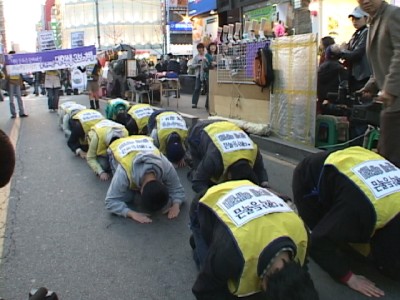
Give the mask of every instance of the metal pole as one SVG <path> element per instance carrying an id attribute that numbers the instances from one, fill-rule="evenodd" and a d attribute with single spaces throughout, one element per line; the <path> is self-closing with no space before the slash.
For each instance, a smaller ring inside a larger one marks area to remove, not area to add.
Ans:
<path id="1" fill-rule="evenodd" d="M 100 30 L 99 17 L 98 0 L 95 0 L 96 10 L 96 19 L 97 35 L 98 45 L 98 49 L 101 49 L 100 34 Z"/>

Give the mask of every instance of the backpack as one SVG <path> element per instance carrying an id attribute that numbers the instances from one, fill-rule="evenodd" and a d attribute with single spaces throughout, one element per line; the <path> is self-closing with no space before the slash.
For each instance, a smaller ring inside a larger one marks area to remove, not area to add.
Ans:
<path id="1" fill-rule="evenodd" d="M 265 87 L 271 87 L 271 94 L 273 91 L 274 73 L 272 63 L 272 52 L 267 43 L 263 48 L 259 48 L 257 52 L 254 60 L 253 75 L 253 80 L 258 86 L 262 87 L 262 92 Z"/>

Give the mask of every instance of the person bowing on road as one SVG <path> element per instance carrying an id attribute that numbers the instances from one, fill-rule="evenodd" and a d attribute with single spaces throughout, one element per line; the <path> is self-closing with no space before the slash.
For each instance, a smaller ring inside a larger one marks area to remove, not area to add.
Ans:
<path id="1" fill-rule="evenodd" d="M 138 135 L 116 140 L 110 146 L 108 151 L 112 160 L 116 161 L 110 165 L 117 166 L 105 199 L 105 206 L 108 211 L 117 215 L 134 220 L 140 223 L 152 223 L 149 213 L 161 210 L 163 213 L 167 213 L 169 219 L 176 218 L 180 212 L 180 206 L 185 202 L 185 192 L 174 167 L 169 161 L 154 145 L 152 139 L 146 136 Z M 133 202 L 139 203 L 139 207 L 132 209 L 126 203 Z M 146 210 L 143 212 L 139 211 L 142 209 Z"/>
<path id="2" fill-rule="evenodd" d="M 247 180 L 226 182 L 216 185 L 196 195 L 191 205 L 190 212 L 193 236 L 191 243 L 193 250 L 193 256 L 199 269 L 199 273 L 193 286 L 192 291 L 198 300 L 213 299 L 234 299 L 317 300 L 318 296 L 310 276 L 305 268 L 308 244 L 309 245 L 308 230 L 301 219 L 284 201 L 266 189 L 258 186 Z"/>
<path id="3" fill-rule="evenodd" d="M 347 257 L 349 253 L 359 253 L 365 257 L 365 261 L 371 261 L 383 274 L 400 281 L 400 188 L 399 182 L 400 174 L 400 169 L 381 156 L 369 150 L 356 146 L 331 153 L 323 152 L 310 155 L 298 164 L 294 171 L 292 184 L 294 199 L 299 214 L 312 231 L 310 255 L 317 264 L 334 278 L 353 289 L 369 297 L 382 297 L 385 293 L 368 279 L 351 271 Z"/>
<path id="4" fill-rule="evenodd" d="M 267 173 L 263 163 L 261 154 L 257 146 L 244 131 L 234 124 L 228 121 L 222 120 L 200 120 L 190 129 L 188 139 L 189 150 L 191 155 L 193 167 L 192 176 L 192 187 L 195 192 L 199 192 L 211 186 L 224 181 L 246 179 L 265 187 L 269 187 Z"/>
<path id="5" fill-rule="evenodd" d="M 88 144 L 87 137 L 88 133 L 93 126 L 100 121 L 105 119 L 103 115 L 99 112 L 95 110 L 89 109 L 83 109 L 75 114 L 69 119 L 69 123 L 70 135 L 67 142 L 68 147 L 74 152 L 76 156 L 80 156 L 81 158 L 86 159 L 88 148 Z"/>
<path id="6" fill-rule="evenodd" d="M 87 162 L 96 175 L 100 178 L 101 181 L 106 181 L 110 179 L 111 167 L 110 169 L 109 160 L 107 154 L 107 149 L 112 142 L 117 139 L 128 136 L 128 132 L 123 125 L 107 119 L 106 120 L 102 120 L 93 126 L 88 133 L 87 137 L 89 145 L 86 157 Z"/>
<path id="7" fill-rule="evenodd" d="M 149 116 L 148 127 L 148 133 L 153 139 L 156 146 L 176 167 L 184 167 L 186 164 L 185 160 L 186 150 L 185 144 L 188 131 L 186 123 L 183 117 L 178 112 L 170 110 L 156 110 Z"/>

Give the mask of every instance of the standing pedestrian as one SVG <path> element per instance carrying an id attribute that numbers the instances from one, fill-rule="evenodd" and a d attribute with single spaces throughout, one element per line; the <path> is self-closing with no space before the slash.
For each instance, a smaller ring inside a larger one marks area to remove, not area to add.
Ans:
<path id="1" fill-rule="evenodd" d="M 368 30 L 367 24 L 368 14 L 359 7 L 356 7 L 349 16 L 356 30 L 349 42 L 341 45 L 341 58 L 345 60 L 345 64 L 348 71 L 348 82 L 350 93 L 353 93 L 365 86 L 371 75 L 371 73 L 366 54 L 366 46 Z"/>
<path id="2" fill-rule="evenodd" d="M 397 136 L 400 131 L 400 28 L 400 8 L 389 4 L 382 0 L 357 0 L 362 9 L 370 15 L 370 28 L 368 33 L 366 50 L 369 63 L 372 68 L 372 76 L 363 89 L 364 93 L 370 93 L 375 94 L 380 91 L 378 100 L 382 102 L 384 107 L 380 117 L 380 138 L 378 144 L 378 152 L 384 157 L 400 168 L 400 141 Z"/>
<path id="3" fill-rule="evenodd" d="M 198 53 L 193 59 L 192 63 L 189 68 L 193 70 L 194 70 L 196 78 L 195 87 L 192 97 L 192 108 L 197 108 L 198 103 L 202 85 L 205 78 L 206 72 L 208 76 L 208 67 L 209 63 L 210 63 L 206 57 L 205 52 L 205 47 L 203 43 L 199 43 L 197 46 Z"/>
<path id="4" fill-rule="evenodd" d="M 90 109 L 98 109 L 100 108 L 99 103 L 99 81 L 101 69 L 102 67 L 98 58 L 96 64 L 91 64 L 85 67 L 78 67 L 79 70 L 87 75 L 87 89 L 89 93 L 90 107 Z"/>
<path id="5" fill-rule="evenodd" d="M 17 99 L 17 101 L 19 112 L 19 116 L 22 117 L 28 117 L 28 116 L 25 112 L 24 105 L 22 100 L 21 87 L 23 83 L 23 82 L 21 74 L 13 74 L 9 75 L 7 72 L 6 68 L 4 68 L 5 73 L 8 86 L 8 90 L 10 103 L 10 109 L 11 117 L 12 119 L 16 118 L 16 111 L 14 101 L 14 95 Z M 9 54 L 15 54 L 15 51 L 10 51 Z"/>
<path id="6" fill-rule="evenodd" d="M 47 92 L 48 100 L 48 108 L 50 112 L 56 112 L 58 108 L 59 99 L 59 95 L 61 86 L 61 74 L 59 70 L 49 70 L 45 72 L 45 87 Z"/>
<path id="7" fill-rule="evenodd" d="M 39 88 L 41 91 L 41 95 L 45 95 L 46 94 L 44 86 L 44 73 L 43 73 L 40 71 L 36 72 L 34 72 L 34 92 L 35 96 L 38 96 L 39 94 Z"/>

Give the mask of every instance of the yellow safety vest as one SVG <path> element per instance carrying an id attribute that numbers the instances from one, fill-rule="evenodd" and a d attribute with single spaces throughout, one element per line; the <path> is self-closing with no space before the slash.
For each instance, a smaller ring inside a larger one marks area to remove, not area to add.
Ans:
<path id="1" fill-rule="evenodd" d="M 210 138 L 221 154 L 223 162 L 223 174 L 218 178 L 210 178 L 215 184 L 227 180 L 227 169 L 234 163 L 241 159 L 244 159 L 250 162 L 251 167 L 253 167 L 257 156 L 258 147 L 248 136 L 242 129 L 233 123 L 226 121 L 222 121 L 209 124 L 204 129 L 204 130 Z"/>
<path id="2" fill-rule="evenodd" d="M 95 110 L 91 109 L 83 109 L 72 117 L 72 119 L 77 120 L 79 121 L 83 129 L 85 134 L 85 138 L 80 140 L 81 145 L 82 144 L 87 144 L 87 142 L 86 137 L 92 126 L 93 126 L 98 122 L 104 119 L 103 115 L 99 112 Z"/>
<path id="3" fill-rule="evenodd" d="M 59 71 L 55 70 L 48 70 L 44 72 L 46 73 L 44 74 L 52 76 L 57 76 L 59 75 Z"/>
<path id="4" fill-rule="evenodd" d="M 99 122 L 94 125 L 91 129 L 91 130 L 95 132 L 98 138 L 98 143 L 96 152 L 97 156 L 105 156 L 107 153 L 107 149 L 109 145 L 106 142 L 107 134 L 112 130 L 118 129 L 118 130 L 122 131 L 122 137 L 126 137 L 129 135 L 127 130 L 126 129 L 123 125 L 107 119 Z M 89 135 L 88 138 L 90 138 Z M 90 144 L 90 139 L 89 142 Z"/>
<path id="5" fill-rule="evenodd" d="M 134 182 L 132 175 L 134 170 L 132 168 L 133 162 L 137 154 L 145 152 L 151 152 L 157 155 L 161 155 L 159 151 L 154 145 L 153 139 L 147 136 L 143 135 L 135 135 L 122 138 L 115 140 L 109 147 L 113 155 L 115 160 L 123 167 L 128 177 L 130 184 L 130 189 L 134 190 L 138 189 L 138 184 Z"/>
<path id="6" fill-rule="evenodd" d="M 65 111 L 67 108 L 71 106 L 76 104 L 76 102 L 74 101 L 66 101 L 68 102 L 64 102 L 61 104 L 59 106 L 60 109 Z"/>
<path id="7" fill-rule="evenodd" d="M 334 166 L 337 170 L 348 178 L 364 193 L 366 197 L 372 204 L 376 213 L 376 222 L 374 227 L 374 231 L 370 236 L 374 235 L 375 231 L 383 227 L 400 212 L 400 169 L 388 161 L 378 154 L 364 148 L 358 147 L 352 147 L 330 154 L 324 164 Z M 363 255 L 368 255 L 370 250 L 369 244 L 357 244 L 351 243 L 352 246 Z"/>
<path id="8" fill-rule="evenodd" d="M 157 134 L 160 147 L 159 148 L 162 153 L 166 155 L 166 146 L 168 137 L 171 133 L 175 132 L 181 137 L 182 143 L 186 140 L 188 132 L 185 120 L 183 118 L 179 113 L 167 111 L 160 114 L 156 116 L 157 128 Z"/>
<path id="9" fill-rule="evenodd" d="M 154 109 L 148 104 L 137 104 L 133 106 L 129 109 L 128 113 L 136 123 L 137 125 L 139 134 L 143 134 L 143 129 L 147 126 L 150 115 L 154 112 Z"/>
<path id="10" fill-rule="evenodd" d="M 17 74 L 18 75 L 10 75 L 9 78 L 11 80 L 20 80 L 21 79 L 21 75 Z"/>
<path id="11" fill-rule="evenodd" d="M 65 108 L 64 109 L 64 110 L 66 114 L 70 114 L 74 111 L 80 111 L 86 109 L 87 109 L 86 106 L 76 103 L 74 104 L 73 104 Z"/>
<path id="12" fill-rule="evenodd" d="M 261 280 L 257 273 L 257 266 L 260 255 L 265 247 L 269 245 L 279 238 L 284 237 L 290 238 L 296 246 L 294 260 L 303 265 L 305 260 L 308 241 L 308 235 L 303 222 L 290 208 L 284 201 L 273 194 L 266 189 L 260 187 L 246 180 L 239 181 L 230 181 L 211 187 L 207 192 L 200 200 L 200 205 L 204 205 L 211 209 L 226 226 L 234 239 L 244 259 L 244 265 L 241 276 L 238 280 L 230 279 L 228 282 L 228 287 L 231 293 L 238 297 L 242 297 L 257 293 L 261 291 Z"/>

